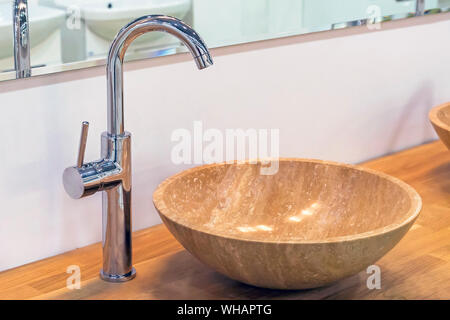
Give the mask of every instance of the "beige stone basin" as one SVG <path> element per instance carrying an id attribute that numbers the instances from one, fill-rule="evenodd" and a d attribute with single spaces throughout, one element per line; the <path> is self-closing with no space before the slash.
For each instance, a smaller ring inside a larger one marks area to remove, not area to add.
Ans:
<path id="1" fill-rule="evenodd" d="M 446 103 L 432 109 L 429 114 L 429 118 L 434 128 L 441 140 L 448 148 L 450 151 L 450 103 Z"/>
<path id="2" fill-rule="evenodd" d="M 153 201 L 162 219 L 171 232 L 188 251 L 204 263 L 230 278 L 255 286 L 278 289 L 302 289 L 323 286 L 355 274 L 373 264 L 395 246 L 413 224 L 421 209 L 421 198 L 415 190 L 400 180 L 378 172 L 354 166 L 316 160 L 294 159 L 280 159 L 278 174 L 272 175 L 260 175 L 261 164 L 217 164 L 198 167 L 180 173 L 164 181 L 154 193 Z"/>

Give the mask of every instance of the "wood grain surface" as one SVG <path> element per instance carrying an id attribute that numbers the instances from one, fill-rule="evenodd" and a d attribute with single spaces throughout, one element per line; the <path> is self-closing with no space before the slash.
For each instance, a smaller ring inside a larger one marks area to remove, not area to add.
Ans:
<path id="1" fill-rule="evenodd" d="M 376 263 L 381 268 L 381 289 L 368 290 L 366 282 L 369 275 L 364 271 L 356 275 L 325 287 L 310 290 L 288 291 L 261 289 L 236 282 L 221 275 L 199 262 L 180 246 L 164 226 L 160 225 L 134 233 L 133 246 L 134 264 L 138 272 L 135 280 L 126 283 L 116 284 L 104 282 L 97 276 L 101 266 L 101 244 L 96 244 L 0 273 L 0 299 L 450 299 L 450 153 L 441 142 L 434 142 L 365 163 L 365 167 L 381 171 L 403 180 L 416 189 L 423 199 L 423 210 L 416 223 L 396 247 Z M 69 265 L 78 265 L 81 270 L 81 289 L 70 290 L 66 288 L 66 282 L 69 275 L 66 271 Z"/>

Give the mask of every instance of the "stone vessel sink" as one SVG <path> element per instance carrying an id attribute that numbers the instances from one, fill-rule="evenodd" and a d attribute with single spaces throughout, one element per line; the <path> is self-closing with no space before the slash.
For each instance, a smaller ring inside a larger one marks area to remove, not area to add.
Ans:
<path id="1" fill-rule="evenodd" d="M 153 196 L 154 203 L 162 219 L 170 231 L 188 251 L 208 266 L 231 278 L 254 286 L 277 289 L 303 289 L 323 286 L 357 273 L 373 264 L 395 246 L 413 224 L 421 209 L 421 198 L 415 190 L 400 180 L 378 172 L 354 166 L 316 160 L 296 159 L 280 159 L 278 172 L 273 175 L 260 175 L 261 163 L 221 164 L 207 165 L 187 170 L 167 179 L 158 187 Z"/>
<path id="2" fill-rule="evenodd" d="M 448 148 L 450 151 L 450 103 L 446 103 L 436 107 L 431 110 L 429 114 L 429 118 L 434 128 L 441 140 Z"/>

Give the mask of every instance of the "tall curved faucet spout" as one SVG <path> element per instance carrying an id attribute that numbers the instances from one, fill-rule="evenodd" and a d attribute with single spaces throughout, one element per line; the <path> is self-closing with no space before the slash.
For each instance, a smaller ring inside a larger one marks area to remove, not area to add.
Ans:
<path id="1" fill-rule="evenodd" d="M 112 43 L 108 56 L 107 63 L 107 78 L 108 128 L 107 133 L 113 136 L 124 134 L 124 118 L 123 95 L 123 60 L 127 49 L 132 42 L 139 36 L 152 31 L 161 31 L 171 34 L 184 43 L 191 53 L 199 69 L 203 69 L 213 64 L 208 48 L 198 34 L 189 26 L 177 18 L 163 15 L 148 15 L 133 21 L 121 29 Z"/>

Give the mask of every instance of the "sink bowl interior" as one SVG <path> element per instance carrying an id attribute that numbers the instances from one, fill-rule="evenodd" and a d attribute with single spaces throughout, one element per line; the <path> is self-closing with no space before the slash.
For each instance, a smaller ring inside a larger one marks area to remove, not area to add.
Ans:
<path id="1" fill-rule="evenodd" d="M 421 209 L 421 198 L 411 187 L 392 177 L 373 171 L 352 166 L 314 160 L 285 159 L 280 160 L 278 173 L 269 176 L 260 174 L 261 164 L 222 164 L 205 166 L 188 170 L 168 179 L 160 185 L 154 195 L 154 203 L 163 220 L 174 235 L 189 251 L 202 261 L 232 278 L 255 285 L 272 288 L 293 289 L 317 287 L 357 272 L 377 260 L 396 244 L 412 224 Z"/>
<path id="2" fill-rule="evenodd" d="M 410 217 L 412 208 L 410 190 L 389 177 L 348 166 L 325 164 L 321 162 L 284 160 L 277 175 L 267 176 L 258 174 L 259 167 L 255 165 L 224 165 L 204 167 L 179 176 L 166 186 L 163 199 L 167 217 L 190 228 L 227 237 L 233 237 L 246 240 L 267 241 L 321 241 L 338 237 L 353 236 L 400 224 Z"/>
<path id="3" fill-rule="evenodd" d="M 430 111 L 429 116 L 431 122 L 435 130 L 443 143 L 450 149 L 450 103 L 446 103 L 441 105 L 434 108 Z"/>

